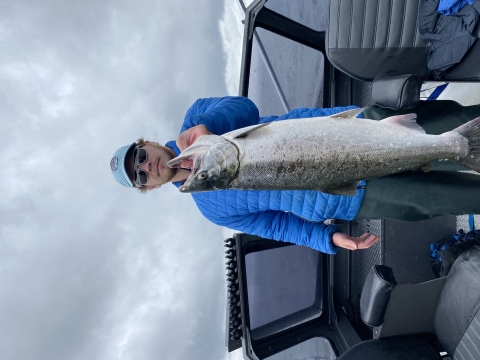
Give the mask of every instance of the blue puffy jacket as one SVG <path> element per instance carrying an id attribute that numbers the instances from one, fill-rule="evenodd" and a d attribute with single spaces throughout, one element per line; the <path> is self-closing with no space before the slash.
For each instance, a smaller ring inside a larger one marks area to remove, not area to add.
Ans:
<path id="1" fill-rule="evenodd" d="M 334 232 L 338 231 L 335 226 L 323 224 L 324 220 L 333 218 L 351 220 L 357 215 L 364 193 L 364 189 L 359 189 L 359 194 L 355 196 L 330 195 L 317 191 L 284 190 L 280 191 L 251 191 L 231 190 L 196 193 L 192 195 L 199 209 L 205 217 L 215 224 L 270 239 L 291 242 L 298 245 L 304 245 L 326 253 L 333 254 L 339 249 L 332 244 L 331 237 Z M 197 100 L 187 112 L 180 133 L 196 125 L 204 124 L 210 132 L 219 135 L 240 128 L 260 123 L 290 119 L 326 116 L 353 108 L 353 106 L 327 109 L 309 108 L 296 109 L 282 116 L 271 116 L 260 118 L 258 110 L 253 101 L 243 97 L 204 98 Z M 173 140 L 165 144 L 173 150 L 177 156 L 180 152 Z M 183 182 L 175 182 L 175 186 L 179 187 Z"/>

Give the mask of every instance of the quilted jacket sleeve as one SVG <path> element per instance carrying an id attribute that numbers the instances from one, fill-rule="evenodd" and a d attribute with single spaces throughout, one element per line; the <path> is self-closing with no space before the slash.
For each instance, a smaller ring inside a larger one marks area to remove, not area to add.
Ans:
<path id="1" fill-rule="evenodd" d="M 261 118 L 261 123 L 275 121 L 279 121 L 289 119 L 307 118 L 316 117 L 323 117 L 331 115 L 359 107 L 357 106 L 345 106 L 347 107 L 323 108 L 301 108 L 295 109 L 286 114 L 279 116 L 269 116 Z M 358 118 L 363 118 L 363 114 L 359 114 Z"/>
<path id="2" fill-rule="evenodd" d="M 220 135 L 233 130 L 253 125 L 258 124 L 260 119 L 258 109 L 254 103 L 249 99 L 245 97 L 240 97 L 226 96 L 228 97 L 198 99 L 189 109 L 186 114 L 184 122 L 182 127 L 180 133 L 194 126 L 201 124 L 205 125 L 209 131 L 215 134 Z"/>
<path id="3" fill-rule="evenodd" d="M 336 227 L 322 223 L 306 221 L 290 213 L 279 211 L 262 211 L 264 212 L 253 213 L 245 215 L 230 216 L 226 218 L 209 219 L 218 225 L 224 226 L 250 234 L 273 240 L 290 242 L 299 245 L 307 246 L 319 251 L 330 254 L 334 254 L 339 250 L 332 242 L 332 234 L 338 231 Z"/>

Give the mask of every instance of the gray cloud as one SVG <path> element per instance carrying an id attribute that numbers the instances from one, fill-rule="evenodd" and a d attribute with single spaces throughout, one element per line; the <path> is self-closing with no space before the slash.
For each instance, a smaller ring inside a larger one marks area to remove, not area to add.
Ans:
<path id="1" fill-rule="evenodd" d="M 140 135 L 164 142 L 176 136 L 186 111 L 196 98 L 226 95 L 225 60 L 218 24 L 224 13 L 223 1 L 87 1 L 49 1 L 39 3 L 31 1 L 7 1 L 0 8 L 0 29 L 0 150 L 4 175 L 0 181 L 0 275 L 0 308 L 3 314 L 0 329 L 0 359 L 218 359 L 225 358 L 224 332 L 225 293 L 222 236 L 221 230 L 201 217 L 191 198 L 169 185 L 144 196 L 115 184 L 108 168 L 111 155 L 119 147 L 133 141 Z"/>

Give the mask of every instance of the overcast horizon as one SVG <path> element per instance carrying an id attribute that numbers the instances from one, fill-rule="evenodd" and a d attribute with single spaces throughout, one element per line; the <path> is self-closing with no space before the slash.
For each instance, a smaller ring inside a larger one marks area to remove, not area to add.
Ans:
<path id="1" fill-rule="evenodd" d="M 108 165 L 115 150 L 141 136 L 164 143 L 176 138 L 187 108 L 199 97 L 236 95 L 238 90 L 242 35 L 241 15 L 235 0 L 195 1 L 143 0 L 133 3 L 126 0 L 82 1 L 45 0 L 40 3 L 23 0 L 2 2 L 0 18 L 1 141 L 0 150 L 6 168 L 1 182 L 0 303 L 2 318 L 0 329 L 0 359 L 18 360 L 113 359 L 242 359 L 241 350 L 228 355 L 224 343 L 226 296 L 223 240 L 232 232 L 211 224 L 201 216 L 190 196 L 182 194 L 171 184 L 144 195 L 115 184 Z"/>

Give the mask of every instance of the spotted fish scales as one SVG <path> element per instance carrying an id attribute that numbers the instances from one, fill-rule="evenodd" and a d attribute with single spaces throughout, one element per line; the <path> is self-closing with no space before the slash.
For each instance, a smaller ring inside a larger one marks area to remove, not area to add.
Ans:
<path id="1" fill-rule="evenodd" d="M 185 159 L 194 159 L 192 173 L 180 190 L 186 192 L 222 189 L 275 190 L 318 190 L 333 194 L 355 194 L 358 181 L 421 168 L 436 160 L 445 159 L 462 164 L 478 171 L 480 167 L 477 152 L 479 142 L 479 119 L 475 119 L 459 128 L 440 135 L 427 135 L 417 123 L 415 114 L 396 116 L 380 121 L 355 118 L 363 109 L 356 109 L 327 117 L 289 120 L 257 125 L 233 131 L 224 135 L 202 137 L 179 156 L 169 162 L 169 166 L 180 166 Z"/>

